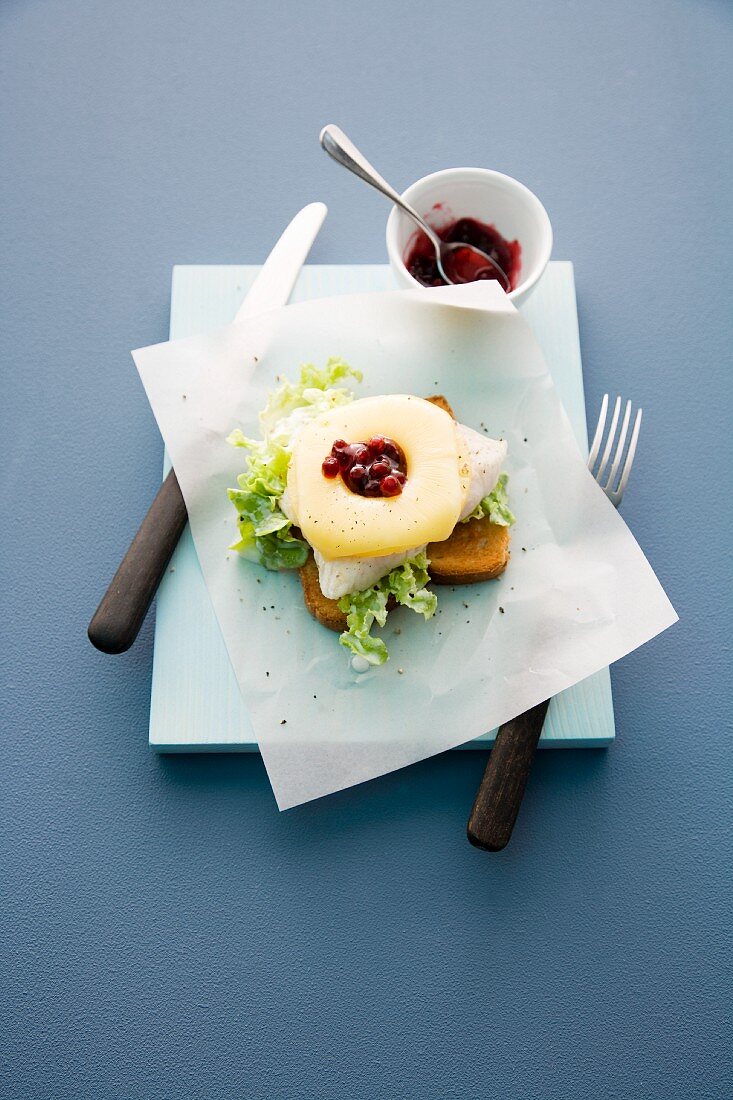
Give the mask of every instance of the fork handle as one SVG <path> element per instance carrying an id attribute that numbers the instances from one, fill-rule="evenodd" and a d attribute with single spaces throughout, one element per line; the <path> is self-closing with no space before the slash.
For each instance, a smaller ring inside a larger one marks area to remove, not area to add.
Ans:
<path id="1" fill-rule="evenodd" d="M 94 615 L 88 628 L 88 638 L 97 649 L 112 654 L 124 652 L 131 646 L 137 636 L 146 614 L 187 521 L 187 509 L 175 474 L 172 468 L 161 486 Z"/>
<path id="2" fill-rule="evenodd" d="M 467 836 L 472 845 L 489 851 L 500 851 L 505 847 L 511 837 L 535 754 L 549 704 L 548 699 L 501 726 L 490 754 L 467 825 Z"/>

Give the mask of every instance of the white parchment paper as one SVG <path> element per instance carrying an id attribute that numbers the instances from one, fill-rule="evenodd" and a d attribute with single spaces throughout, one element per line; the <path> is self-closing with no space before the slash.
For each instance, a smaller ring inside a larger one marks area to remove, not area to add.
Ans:
<path id="1" fill-rule="evenodd" d="M 206 335 L 152 346 L 133 354 L 185 496 L 195 547 L 235 672 L 249 711 L 278 804 L 283 809 L 383 774 L 470 740 L 619 659 L 676 621 L 677 616 L 632 534 L 586 470 L 540 350 L 526 323 L 494 282 L 425 291 L 356 295 L 289 306 Z M 234 426 L 257 436 L 257 418 L 278 375 L 296 376 L 300 362 L 322 362 L 336 354 L 364 372 L 357 396 L 394 392 L 446 395 L 460 422 L 508 441 L 509 501 L 519 521 L 512 530 L 512 558 L 502 578 L 486 584 L 438 589 L 439 613 L 427 624 L 405 608 L 391 613 L 384 634 L 391 656 L 386 666 L 357 675 L 336 635 L 313 620 L 304 607 L 297 574 L 274 574 L 243 560 L 226 548 L 236 536 L 235 514 L 225 492 L 242 468 L 242 454 L 224 442 Z"/>

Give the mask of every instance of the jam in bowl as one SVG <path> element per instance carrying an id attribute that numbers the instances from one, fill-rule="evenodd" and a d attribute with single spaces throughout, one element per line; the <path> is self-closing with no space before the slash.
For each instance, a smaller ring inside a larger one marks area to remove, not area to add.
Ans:
<path id="1" fill-rule="evenodd" d="M 502 271 L 508 283 L 508 291 L 514 290 L 518 284 L 521 268 L 521 246 L 518 240 L 508 241 L 492 226 L 468 217 L 462 217 L 435 227 L 435 232 L 445 243 L 461 243 L 474 246 L 489 257 L 493 264 L 488 264 L 471 249 L 457 249 L 447 254 L 444 263 L 445 271 L 453 283 L 462 283 L 496 278 L 503 286 Z M 438 270 L 434 247 L 423 231 L 418 230 L 409 241 L 404 260 L 405 267 L 411 276 L 424 286 L 447 285 Z"/>
<path id="2" fill-rule="evenodd" d="M 514 305 L 520 304 L 533 290 L 546 268 L 552 249 L 552 230 L 548 215 L 539 199 L 519 181 L 493 170 L 478 168 L 456 168 L 436 172 L 417 181 L 403 193 L 403 197 L 428 223 L 443 241 L 467 243 L 483 251 L 503 269 L 509 284 L 508 296 Z M 399 287 L 409 290 L 443 285 L 425 235 L 415 232 L 414 222 L 395 206 L 388 219 L 386 238 L 390 267 Z M 470 250 L 455 250 L 454 269 L 445 273 L 461 282 L 488 281 L 506 290 L 504 281 L 493 266 L 482 261 L 476 266 L 469 262 Z"/>

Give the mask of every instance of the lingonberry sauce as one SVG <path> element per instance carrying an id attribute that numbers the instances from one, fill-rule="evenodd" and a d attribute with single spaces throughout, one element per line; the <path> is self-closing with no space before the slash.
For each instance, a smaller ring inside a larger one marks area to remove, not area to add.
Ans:
<path id="1" fill-rule="evenodd" d="M 465 217 L 451 222 L 435 230 L 438 236 L 447 243 L 459 242 L 472 245 L 485 253 L 499 265 L 509 279 L 510 291 L 518 285 L 521 266 L 521 247 L 519 241 L 507 241 L 493 226 Z M 433 246 L 422 231 L 418 230 L 409 243 L 404 262 L 410 274 L 424 286 L 446 285 L 437 268 Z M 451 269 L 447 272 L 459 282 L 494 279 L 504 283 L 495 268 L 480 262 L 469 250 L 455 250 L 450 259 Z"/>
<path id="2" fill-rule="evenodd" d="M 390 497 L 400 495 L 407 476 L 406 459 L 401 447 L 391 438 L 379 435 L 372 437 L 366 442 L 347 443 L 340 439 L 335 441 L 329 454 L 322 462 L 322 474 L 330 480 L 340 475 L 348 488 L 356 494 L 368 497 Z"/>

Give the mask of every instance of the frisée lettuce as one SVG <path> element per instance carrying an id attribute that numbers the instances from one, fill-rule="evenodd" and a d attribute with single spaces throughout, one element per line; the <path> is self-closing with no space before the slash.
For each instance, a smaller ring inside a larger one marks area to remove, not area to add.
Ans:
<path id="1" fill-rule="evenodd" d="M 507 473 L 502 473 L 499 477 L 495 486 L 491 493 L 483 498 L 474 510 L 461 522 L 467 522 L 472 519 L 480 519 L 487 515 L 492 523 L 502 526 L 511 526 L 516 522 L 516 518 L 510 509 L 507 489 L 508 477 Z"/>
<path id="2" fill-rule="evenodd" d="M 437 596 L 425 587 L 430 579 L 428 571 L 429 561 L 424 552 L 406 561 L 369 588 L 343 597 L 339 600 L 338 607 L 347 616 L 347 630 L 340 635 L 340 643 L 354 654 L 363 657 L 372 665 L 381 665 L 389 658 L 385 641 L 370 634 L 374 622 L 379 626 L 385 625 L 390 597 L 399 605 L 408 607 L 428 620 L 436 613 Z"/>
<path id="3" fill-rule="evenodd" d="M 292 534 L 292 525 L 279 506 L 286 484 L 288 467 L 294 439 L 305 423 L 324 412 L 353 400 L 353 393 L 345 386 L 337 384 L 351 377 L 360 382 L 362 375 L 339 358 L 330 358 L 322 369 L 310 364 L 302 365 L 298 382 L 283 381 L 270 395 L 266 406 L 259 418 L 262 439 L 250 439 L 238 428 L 228 436 L 227 442 L 246 451 L 245 470 L 237 478 L 238 488 L 228 490 L 228 495 L 238 514 L 239 539 L 229 547 L 245 557 L 273 570 L 298 568 L 305 563 L 309 550 L 307 543 Z"/>

